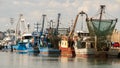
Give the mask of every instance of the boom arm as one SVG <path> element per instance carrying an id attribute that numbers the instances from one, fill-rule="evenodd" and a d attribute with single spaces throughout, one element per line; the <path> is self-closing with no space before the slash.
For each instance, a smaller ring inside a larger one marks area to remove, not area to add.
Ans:
<path id="1" fill-rule="evenodd" d="M 79 15 L 81 14 L 81 15 L 85 14 L 87 19 L 88 17 L 88 15 L 84 12 L 82 11 L 78 13 L 76 17 L 75 21 L 73 25 L 73 27 L 70 33 L 69 32 L 69 37 L 73 35 L 76 25 Z"/>

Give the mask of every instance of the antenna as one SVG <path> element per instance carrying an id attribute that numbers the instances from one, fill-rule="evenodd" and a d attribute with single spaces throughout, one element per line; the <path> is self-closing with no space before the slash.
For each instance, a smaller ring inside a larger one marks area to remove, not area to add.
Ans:
<path id="1" fill-rule="evenodd" d="M 14 22 L 14 18 L 10 18 L 10 22 L 12 26 Z"/>
<path id="2" fill-rule="evenodd" d="M 14 18 L 10 18 L 10 19 L 11 28 L 9 29 L 13 29 Z"/>

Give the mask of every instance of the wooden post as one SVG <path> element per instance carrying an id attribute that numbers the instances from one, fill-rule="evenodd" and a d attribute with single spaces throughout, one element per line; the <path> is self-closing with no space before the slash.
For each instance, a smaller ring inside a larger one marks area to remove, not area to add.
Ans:
<path id="1" fill-rule="evenodd" d="M 95 49 L 97 52 L 97 36 L 95 36 Z"/>

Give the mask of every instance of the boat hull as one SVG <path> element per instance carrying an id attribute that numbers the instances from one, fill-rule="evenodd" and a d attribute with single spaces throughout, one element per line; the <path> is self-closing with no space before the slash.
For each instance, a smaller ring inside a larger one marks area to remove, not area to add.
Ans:
<path id="1" fill-rule="evenodd" d="M 20 54 L 28 54 L 29 53 L 30 54 L 36 52 L 32 46 L 30 45 L 32 44 L 22 43 L 18 43 L 18 44 L 13 46 L 13 51 Z"/>
<path id="2" fill-rule="evenodd" d="M 59 47 L 59 48 L 61 52 L 61 56 L 66 57 L 75 57 L 75 52 L 74 48 L 69 48 L 71 47 L 66 48 L 62 47 Z"/>
<path id="3" fill-rule="evenodd" d="M 54 57 L 60 56 L 60 51 L 61 50 L 52 48 L 44 47 L 39 49 L 40 51 L 40 55 L 43 56 L 56 56 Z"/>
<path id="4" fill-rule="evenodd" d="M 117 58 L 116 57 L 120 58 L 120 47 L 111 47 L 108 52 L 108 56 L 113 58 L 113 57 Z"/>
<path id="5" fill-rule="evenodd" d="M 76 57 L 86 57 L 84 58 L 94 57 L 95 55 L 95 49 L 82 48 L 79 49 L 75 48 Z"/>

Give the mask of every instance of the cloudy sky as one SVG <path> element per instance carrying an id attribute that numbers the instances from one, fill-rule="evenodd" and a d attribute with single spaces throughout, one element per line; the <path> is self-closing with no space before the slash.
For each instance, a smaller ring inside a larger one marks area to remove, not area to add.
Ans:
<path id="1" fill-rule="evenodd" d="M 63 27 L 67 27 L 71 25 L 72 19 L 74 22 L 75 16 L 76 16 L 78 12 L 82 11 L 82 10 L 86 12 L 89 16 L 90 17 L 94 16 L 100 7 L 100 5 L 106 5 L 106 9 L 109 14 L 115 18 L 116 18 L 120 19 L 120 0 L 0 0 L 0 31 L 4 31 L 9 28 L 10 28 L 10 18 L 14 18 L 14 22 L 13 26 L 15 27 L 17 22 L 19 18 L 19 14 L 23 14 L 25 19 L 27 23 L 30 23 L 32 30 L 33 28 L 34 23 L 38 22 L 41 23 L 42 21 L 42 14 L 46 14 L 47 15 L 47 19 L 46 20 L 48 21 L 52 19 L 52 20 L 57 21 L 57 14 L 60 13 L 61 13 L 61 15 L 60 22 L 61 22 L 60 26 Z M 120 25 L 119 27 L 120 23 L 118 19 L 118 22 L 116 28 L 120 30 Z"/>

